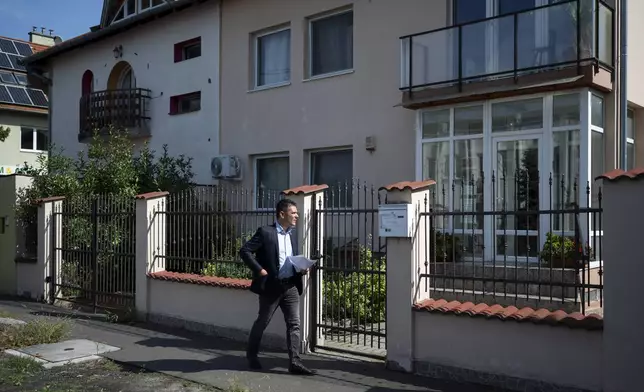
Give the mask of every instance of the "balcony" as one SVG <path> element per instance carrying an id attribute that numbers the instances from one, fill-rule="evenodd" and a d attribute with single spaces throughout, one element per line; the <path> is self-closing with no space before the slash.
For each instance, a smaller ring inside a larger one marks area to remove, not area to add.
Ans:
<path id="1" fill-rule="evenodd" d="M 602 0 L 575 0 L 560 2 L 523 11 L 401 37 L 401 90 L 403 94 L 403 107 L 414 108 L 442 103 L 472 100 L 481 96 L 499 96 L 535 92 L 536 87 L 553 89 L 555 85 L 590 86 L 608 91 L 612 90 L 612 77 L 614 62 L 615 22 L 613 8 Z"/>
<path id="2" fill-rule="evenodd" d="M 141 138 L 151 136 L 148 123 L 149 118 L 149 110 L 150 90 L 139 88 L 127 89 L 98 91 L 81 97 L 80 102 L 80 125 L 78 137 L 79 142 L 85 142 L 90 141 L 94 134 L 105 135 L 112 129 L 125 132 L 132 138 Z"/>

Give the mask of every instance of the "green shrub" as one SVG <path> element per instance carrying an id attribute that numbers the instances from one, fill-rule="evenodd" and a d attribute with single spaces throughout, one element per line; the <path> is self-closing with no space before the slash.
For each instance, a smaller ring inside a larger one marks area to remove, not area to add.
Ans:
<path id="1" fill-rule="evenodd" d="M 546 241 L 542 250 L 539 254 L 540 260 L 547 265 L 554 268 L 580 268 L 583 264 L 583 260 L 588 257 L 592 256 L 592 248 L 588 245 L 585 246 L 579 245 L 579 247 L 573 239 L 550 232 L 546 234 Z"/>
<path id="2" fill-rule="evenodd" d="M 350 317 L 352 324 L 364 325 L 385 321 L 386 307 L 386 258 L 374 256 L 372 250 L 361 244 L 359 254 L 359 264 L 358 271 L 348 273 L 333 271 L 325 271 L 323 281 L 324 315 L 326 319 L 341 322 Z"/>

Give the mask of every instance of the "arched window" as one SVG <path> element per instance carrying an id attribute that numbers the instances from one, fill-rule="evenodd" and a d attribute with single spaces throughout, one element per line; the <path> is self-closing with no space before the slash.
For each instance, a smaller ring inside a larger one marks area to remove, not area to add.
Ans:
<path id="1" fill-rule="evenodd" d="M 94 79 L 93 74 L 91 70 L 86 70 L 83 75 L 82 80 L 82 94 L 83 96 L 91 94 L 94 90 L 94 86 L 93 85 Z"/>

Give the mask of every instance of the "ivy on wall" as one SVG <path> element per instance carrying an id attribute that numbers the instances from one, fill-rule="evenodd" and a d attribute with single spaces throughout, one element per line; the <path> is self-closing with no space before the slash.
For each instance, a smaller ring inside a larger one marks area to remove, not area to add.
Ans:
<path id="1" fill-rule="evenodd" d="M 11 131 L 9 127 L 6 127 L 0 126 L 0 142 L 4 142 L 8 137 Z"/>

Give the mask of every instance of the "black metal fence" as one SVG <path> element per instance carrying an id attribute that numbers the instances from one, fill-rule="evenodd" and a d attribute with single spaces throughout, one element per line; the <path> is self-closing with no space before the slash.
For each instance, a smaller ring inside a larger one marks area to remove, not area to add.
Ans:
<path id="1" fill-rule="evenodd" d="M 518 172 L 512 176 L 491 176 L 488 182 L 484 176 L 442 184 L 430 191 L 430 196 L 421 207 L 421 228 L 427 238 L 420 252 L 424 259 L 423 289 L 430 292 L 431 298 L 491 303 L 506 305 L 544 307 L 553 310 L 561 309 L 572 312 L 601 312 L 603 301 L 602 221 L 601 188 L 596 186 L 591 194 L 590 183 L 580 187 L 576 180 L 559 177 L 541 178 L 538 173 Z"/>
<path id="2" fill-rule="evenodd" d="M 238 253 L 240 248 L 255 232 L 258 227 L 273 223 L 275 219 L 275 205 L 281 197 L 280 191 L 265 191 L 259 192 L 239 187 L 213 186 L 198 186 L 193 188 L 170 194 L 167 199 L 165 211 L 160 211 L 156 213 L 165 217 L 165 238 L 158 238 L 152 241 L 162 242 L 153 246 L 163 247 L 166 251 L 158 257 L 164 260 L 166 271 L 230 278 L 251 279 L 252 275 L 250 269 L 241 262 Z M 262 206 L 272 206 L 269 208 L 257 208 Z"/>
<path id="3" fill-rule="evenodd" d="M 65 199 L 60 206 L 55 207 L 53 213 L 53 257 L 51 279 L 51 298 L 106 309 L 120 309 L 130 310 L 134 308 L 135 285 L 135 223 L 136 213 L 134 198 L 108 194 L 75 197 Z"/>
<path id="4" fill-rule="evenodd" d="M 348 351 L 358 351 L 365 355 L 382 357 L 386 346 L 386 241 L 379 239 L 378 205 L 385 202 L 375 187 L 355 180 L 326 189 L 323 202 L 314 206 L 312 226 L 314 240 L 312 254 L 323 254 L 323 260 L 316 266 L 313 278 L 314 292 L 322 294 L 315 300 L 315 337 L 323 337 L 325 349 Z M 316 340 L 314 346 L 322 344 Z"/>

